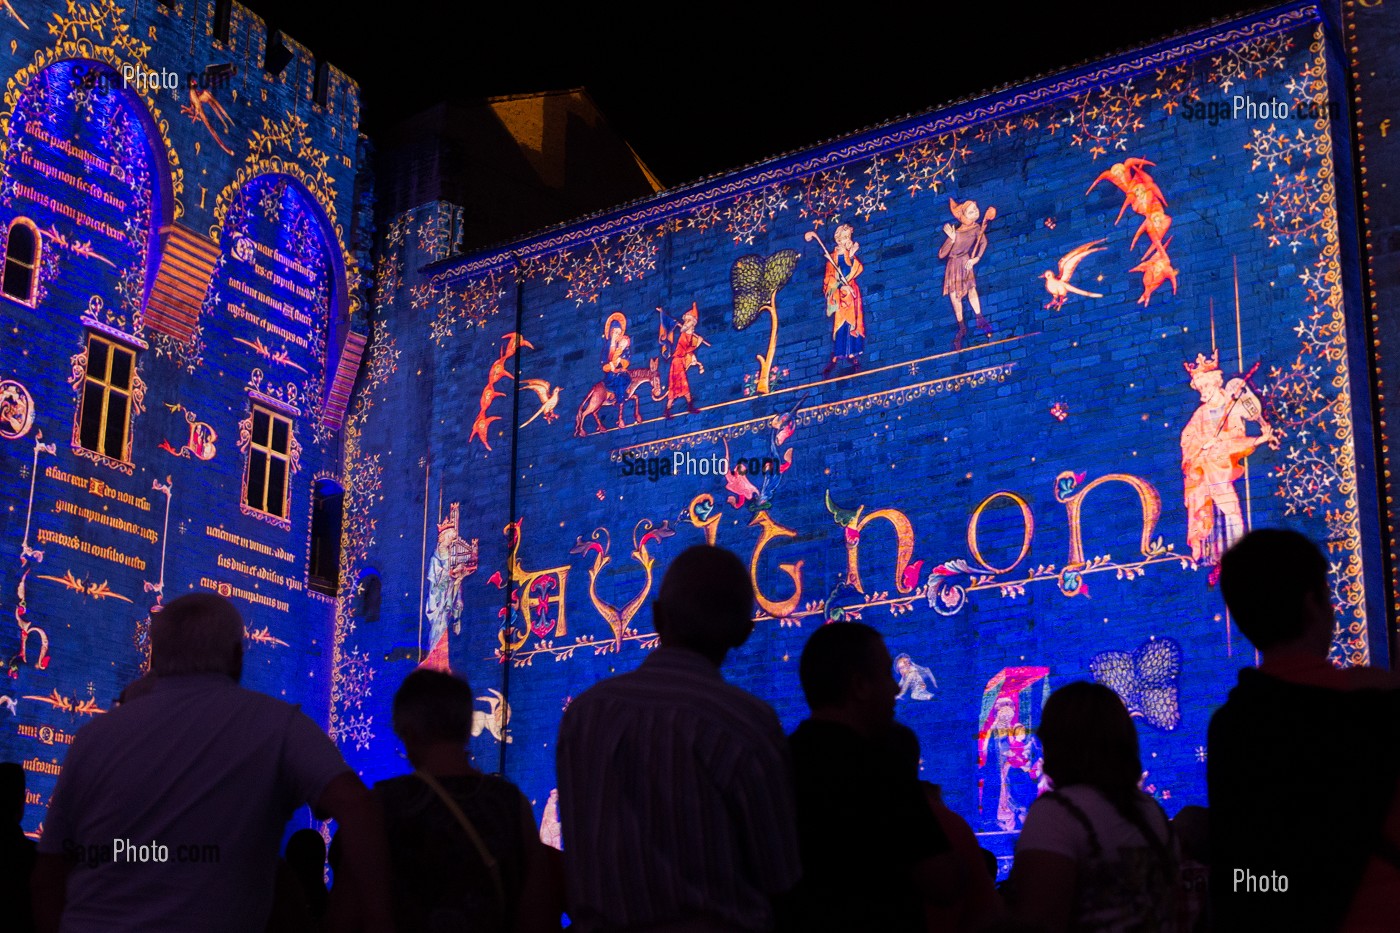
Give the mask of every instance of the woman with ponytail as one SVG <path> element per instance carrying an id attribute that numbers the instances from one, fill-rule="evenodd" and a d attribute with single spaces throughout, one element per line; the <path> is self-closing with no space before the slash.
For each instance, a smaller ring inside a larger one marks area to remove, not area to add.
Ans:
<path id="1" fill-rule="evenodd" d="M 1143 772 L 1135 726 L 1119 697 L 1105 685 L 1076 681 L 1052 693 L 1043 709 L 1039 734 L 1044 753 L 1044 769 L 1055 790 L 1040 797 L 1030 809 L 1017 845 L 1010 887 L 1018 916 L 1050 933 L 1085 930 L 1142 933 L 1174 933 L 1178 929 L 1177 898 L 1179 859 L 1166 816 L 1154 799 L 1138 789 Z"/>

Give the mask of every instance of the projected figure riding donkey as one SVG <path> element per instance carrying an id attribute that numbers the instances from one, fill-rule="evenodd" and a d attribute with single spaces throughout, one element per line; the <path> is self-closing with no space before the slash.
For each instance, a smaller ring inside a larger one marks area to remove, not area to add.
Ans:
<path id="1" fill-rule="evenodd" d="M 627 318 L 622 312 L 614 312 L 606 321 L 602 341 L 601 363 L 602 379 L 591 388 L 579 406 L 576 416 L 574 437 L 586 437 L 585 421 L 591 415 L 597 426 L 597 433 L 607 430 L 597 412 L 605 406 L 616 406 L 617 428 L 625 427 L 624 406 L 629 399 L 634 405 L 634 423 L 641 423 L 640 402 L 636 394 L 642 385 L 650 384 L 652 401 L 662 401 L 668 397 L 662 383 L 658 358 L 652 357 L 647 369 L 635 369 L 631 366 L 632 340 L 627 331 Z"/>

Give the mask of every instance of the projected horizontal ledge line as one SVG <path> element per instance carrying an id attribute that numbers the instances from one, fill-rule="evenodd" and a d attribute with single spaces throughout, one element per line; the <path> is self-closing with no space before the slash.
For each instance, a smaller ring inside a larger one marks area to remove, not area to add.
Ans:
<path id="1" fill-rule="evenodd" d="M 993 366 L 860 396 L 820 404 L 801 409 L 797 414 L 798 423 L 805 425 L 823 421 L 830 414 L 843 414 L 902 403 L 933 394 L 978 386 L 1004 379 L 1017 366 L 1013 361 Z M 692 447 L 705 443 L 718 443 L 764 428 L 771 420 L 771 414 L 760 417 L 615 449 L 609 454 L 612 461 L 619 462 L 625 453 L 644 456 L 684 447 Z"/>

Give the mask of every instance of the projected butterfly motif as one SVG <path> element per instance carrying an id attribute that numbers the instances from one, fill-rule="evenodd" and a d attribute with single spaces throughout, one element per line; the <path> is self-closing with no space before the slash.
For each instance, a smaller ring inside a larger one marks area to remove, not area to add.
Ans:
<path id="1" fill-rule="evenodd" d="M 1131 653 L 1114 650 L 1101 652 L 1090 659 L 1089 668 L 1095 681 L 1111 688 L 1120 696 L 1131 715 L 1158 729 L 1170 732 L 1180 725 L 1179 678 L 1183 650 L 1175 640 L 1168 638 L 1154 638 L 1144 643 Z"/>

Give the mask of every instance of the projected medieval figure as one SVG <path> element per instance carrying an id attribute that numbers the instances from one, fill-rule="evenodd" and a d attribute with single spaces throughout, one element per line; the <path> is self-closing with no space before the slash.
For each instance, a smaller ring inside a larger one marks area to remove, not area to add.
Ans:
<path id="1" fill-rule="evenodd" d="M 856 256 L 860 244 L 853 240 L 853 227 L 849 224 L 842 224 L 834 231 L 834 249 L 829 253 L 816 231 L 809 231 L 805 236 L 805 240 L 817 242 L 826 260 L 823 278 L 823 291 L 826 301 L 826 314 L 831 319 L 832 333 L 831 361 L 823 368 L 823 376 L 828 376 L 843 359 L 855 370 L 859 369 L 860 357 L 864 350 L 866 332 L 863 313 L 863 302 L 860 287 L 856 280 L 863 270 L 863 263 Z"/>
<path id="2" fill-rule="evenodd" d="M 662 347 L 663 358 L 669 358 L 665 412 L 667 418 L 671 417 L 673 404 L 684 399 L 688 413 L 698 413 L 698 408 L 694 404 L 687 371 L 694 366 L 703 375 L 704 367 L 695 354 L 701 346 L 708 346 L 707 342 L 695 332 L 698 322 L 698 305 L 693 302 L 690 308 L 685 311 L 680 322 L 669 316 L 661 307 L 655 308 L 661 316 L 658 332 L 658 339 Z"/>
<path id="3" fill-rule="evenodd" d="M 467 541 L 460 537 L 459 502 L 450 504 L 448 518 L 437 525 L 438 537 L 429 565 L 427 576 L 428 590 L 425 613 L 430 624 L 429 653 L 422 662 L 422 666 L 446 670 L 448 662 L 447 635 L 449 624 L 455 633 L 460 633 L 460 618 L 463 607 L 461 590 L 462 580 L 477 569 L 478 545 L 476 540 Z"/>
<path id="4" fill-rule="evenodd" d="M 994 762 L 997 788 L 996 826 L 1003 831 L 1016 831 L 1023 822 L 1027 809 L 1036 796 L 1042 768 L 1039 742 L 1034 733 L 1039 711 L 1049 693 L 1048 668 L 1036 666 L 1005 668 L 989 680 L 982 699 L 979 735 L 979 769 Z M 987 781 L 984 777 L 979 782 L 979 810 Z"/>
<path id="5" fill-rule="evenodd" d="M 1214 567 L 1223 553 L 1244 534 L 1244 519 L 1235 482 L 1245 474 L 1243 461 L 1261 445 L 1278 446 L 1273 430 L 1263 418 L 1260 401 L 1251 389 L 1246 375 L 1224 383 L 1216 351 L 1208 358 L 1199 353 L 1195 363 L 1184 363 L 1192 388 L 1200 394 L 1200 404 L 1181 433 L 1181 445 L 1187 525 L 1187 539 L 1194 561 Z M 1261 434 L 1250 437 L 1246 425 L 1252 420 L 1259 425 Z M 1214 582 L 1217 575 L 1213 570 L 1210 579 Z M 1223 522 L 1217 525 L 1217 512 Z"/>
<path id="6" fill-rule="evenodd" d="M 627 318 L 620 312 L 615 312 L 606 320 L 600 357 L 602 379 L 591 388 L 577 410 L 574 436 L 586 436 L 585 423 L 588 417 L 593 417 L 599 431 L 606 430 L 598 413 L 605 406 L 615 406 L 617 411 L 617 428 L 625 427 L 624 407 L 629 398 L 634 404 L 634 423 L 641 423 L 640 402 L 636 394 L 643 384 L 651 385 L 651 398 L 656 402 L 668 397 L 662 386 L 658 359 L 650 359 L 648 369 L 633 369 L 631 363 L 632 339 L 627 333 Z"/>
<path id="7" fill-rule="evenodd" d="M 506 342 L 499 351 L 498 357 L 490 364 L 486 383 L 481 393 L 479 412 L 473 423 L 468 440 L 479 439 L 488 452 L 491 448 L 488 437 L 488 431 L 492 423 L 501 418 L 487 414 L 495 400 L 506 397 L 506 393 L 496 390 L 496 385 L 504 378 L 515 379 L 506 365 L 521 347 L 535 349 L 532 344 L 517 333 L 508 333 L 501 338 Z M 541 400 L 547 403 L 548 399 L 544 394 L 540 394 Z"/>
<path id="8" fill-rule="evenodd" d="M 985 254 L 987 247 L 986 228 L 996 215 L 996 207 L 989 207 L 984 218 L 978 204 L 970 199 L 960 204 L 950 197 L 949 202 L 950 211 L 960 224 L 955 228 L 950 222 L 942 227 L 946 239 L 939 250 L 938 258 L 945 261 L 943 294 L 950 298 L 957 323 L 957 330 L 954 340 L 954 350 L 961 350 L 968 331 L 964 316 L 963 298 L 967 298 L 975 317 L 975 324 L 984 335 L 990 335 L 991 327 L 983 315 L 977 285 L 975 268 Z"/>
<path id="9" fill-rule="evenodd" d="M 542 817 L 540 828 L 540 838 L 542 843 L 558 850 L 562 850 L 562 831 L 558 816 L 558 789 L 551 789 Z"/>
<path id="10" fill-rule="evenodd" d="M 893 661 L 899 681 L 899 692 L 896 699 L 908 698 L 912 700 L 930 700 L 934 697 L 930 688 L 937 688 L 936 680 L 930 669 L 914 662 L 909 655 L 901 653 Z"/>

